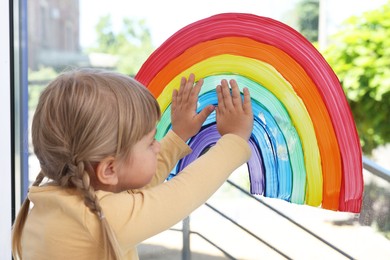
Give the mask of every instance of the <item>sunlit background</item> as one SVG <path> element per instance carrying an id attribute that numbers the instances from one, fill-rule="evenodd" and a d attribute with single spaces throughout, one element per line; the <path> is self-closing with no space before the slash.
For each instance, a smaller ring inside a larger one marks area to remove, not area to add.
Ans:
<path id="1" fill-rule="evenodd" d="M 176 31 L 191 23 L 218 13 L 233 12 L 251 13 L 272 18 L 285 23 L 302 33 L 325 57 L 340 79 L 354 115 L 365 156 L 369 158 L 385 169 L 390 170 L 390 121 L 389 117 L 390 91 L 390 2 L 386 0 L 203 0 L 192 1 L 166 0 L 122 1 L 118 0 L 28 0 L 28 63 L 29 119 L 31 119 L 40 93 L 47 83 L 62 71 L 74 67 L 93 67 L 114 70 L 134 76 L 148 56 Z M 365 172 L 365 199 L 361 215 L 336 212 L 305 206 L 299 206 L 277 200 L 260 197 L 269 207 L 244 195 L 226 183 L 208 202 L 255 235 L 257 239 L 217 214 L 208 206 L 202 206 L 190 216 L 191 231 L 198 232 L 191 235 L 190 245 L 193 259 L 282 259 L 286 258 L 301 259 L 344 259 L 350 257 L 361 259 L 390 259 L 390 187 L 388 182 Z M 169 230 L 146 241 L 139 248 L 141 259 L 182 259 L 182 233 L 177 231 L 183 227 L 180 222 L 173 230 Z M 249 183 L 247 170 L 244 165 L 234 173 L 230 179 L 247 189 Z M 34 179 L 39 169 L 30 144 L 29 168 L 28 173 L 30 181 Z M 202 236 L 208 237 L 218 248 L 207 242 Z"/>

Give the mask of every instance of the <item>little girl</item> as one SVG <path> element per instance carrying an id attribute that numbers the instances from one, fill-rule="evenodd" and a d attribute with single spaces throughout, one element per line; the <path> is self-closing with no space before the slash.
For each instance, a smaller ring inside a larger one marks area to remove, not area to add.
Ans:
<path id="1" fill-rule="evenodd" d="M 136 246 L 144 240 L 167 229 L 181 220 L 206 201 L 223 183 L 234 170 L 248 160 L 251 154 L 248 142 L 253 126 L 253 118 L 248 90 L 245 87 L 243 101 L 235 81 L 230 82 L 231 92 L 227 81 L 223 80 L 217 88 L 218 105 L 216 109 L 218 130 L 222 137 L 209 151 L 187 167 L 172 180 L 164 182 L 176 162 L 192 151 L 185 142 L 198 132 L 206 118 L 215 108 L 211 106 L 196 114 L 198 95 L 203 82 L 199 80 L 194 86 L 194 74 L 182 79 L 180 88 L 173 92 L 172 109 L 172 128 L 160 143 L 154 139 L 156 124 L 161 116 L 157 101 L 146 88 L 132 78 L 114 72 L 86 69 L 81 69 L 61 74 L 42 92 L 34 117 L 32 127 L 32 139 L 35 153 L 39 160 L 41 169 L 22 206 L 13 227 L 12 247 L 15 259 L 138 259 Z M 29 209 L 30 200 L 34 206 Z"/>

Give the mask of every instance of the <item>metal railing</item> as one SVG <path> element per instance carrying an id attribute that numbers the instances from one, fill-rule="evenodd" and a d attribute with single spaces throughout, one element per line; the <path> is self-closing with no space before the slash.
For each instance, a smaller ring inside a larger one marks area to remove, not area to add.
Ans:
<path id="1" fill-rule="evenodd" d="M 348 259 L 355 259 L 348 254 L 307 228 L 297 222 L 282 212 L 273 207 L 261 199 L 251 194 L 235 183 L 230 180 L 226 182 L 236 189 L 255 200 L 274 212 L 281 217 L 287 220 L 291 223 L 295 225 L 303 231 L 309 234 L 314 238 L 322 242 L 322 243 L 336 251 Z M 197 235 L 210 244 L 219 250 L 229 259 L 237 259 L 220 246 L 199 232 L 191 231 L 190 228 L 190 216 L 183 221 L 183 229 L 171 229 L 171 230 L 183 232 L 183 237 L 182 260 L 191 260 L 190 235 Z M 224 213 L 208 203 L 205 203 L 206 206 L 222 217 L 229 221 L 244 232 L 245 232 L 260 242 L 286 259 L 291 259 L 291 258 L 264 239 L 255 234 Z M 390 183 L 390 171 L 384 168 L 365 157 L 363 157 L 363 168 L 374 175 L 383 179 Z"/>
<path id="2" fill-rule="evenodd" d="M 367 158 L 368 157 L 363 156 L 363 168 L 370 172 L 372 174 L 385 180 L 390 183 L 390 171 L 386 169 Z"/>

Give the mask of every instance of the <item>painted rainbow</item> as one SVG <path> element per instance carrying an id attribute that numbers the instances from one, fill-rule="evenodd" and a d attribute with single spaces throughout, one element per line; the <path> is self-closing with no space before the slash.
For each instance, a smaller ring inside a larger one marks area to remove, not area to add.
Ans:
<path id="1" fill-rule="evenodd" d="M 135 78 L 146 86 L 158 100 L 162 111 L 162 119 L 158 125 L 157 138 L 162 138 L 170 128 L 170 107 L 172 90 L 179 87 L 181 77 L 194 73 L 197 80 L 203 77 L 204 83 L 199 98 L 199 110 L 209 104 L 217 104 L 215 88 L 222 78 L 235 78 L 240 87 L 246 86 L 250 90 L 254 115 L 254 129 L 249 140 L 253 154 L 248 163 L 251 193 L 285 200 L 292 203 L 309 205 L 326 209 L 359 213 L 361 209 L 363 188 L 362 165 L 362 154 L 359 140 L 351 112 L 338 78 L 324 58 L 301 34 L 285 24 L 269 18 L 244 13 L 224 13 L 200 20 L 181 29 L 164 42 L 145 62 Z M 213 112 L 204 124 L 201 131 L 188 142 L 194 152 L 181 160 L 172 174 L 174 175 L 199 156 L 206 149 L 213 145 L 219 137 L 215 124 L 215 116 Z"/>

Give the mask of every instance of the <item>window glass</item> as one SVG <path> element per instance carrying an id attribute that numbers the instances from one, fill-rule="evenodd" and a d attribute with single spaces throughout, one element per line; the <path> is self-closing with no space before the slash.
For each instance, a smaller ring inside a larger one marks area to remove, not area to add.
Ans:
<path id="1" fill-rule="evenodd" d="M 152 0 L 135 1 L 103 0 L 28 0 L 28 45 L 29 121 L 30 125 L 42 89 L 61 72 L 73 67 L 93 67 L 117 71 L 134 76 L 148 56 L 173 34 L 188 24 L 215 14 L 229 12 L 253 13 L 262 16 L 267 16 L 285 23 L 299 31 L 322 52 L 332 43 L 332 35 L 337 34 L 343 21 L 354 15 L 361 15 L 365 12 L 375 10 L 390 2 L 383 0 L 367 1 L 361 0 L 329 1 L 283 0 L 249 0 L 245 1 L 229 0 L 199 0 L 194 2 L 173 0 L 162 1 Z M 383 258 L 385 253 L 389 259 L 390 235 L 389 183 L 365 171 L 365 199 L 362 213 L 358 215 L 346 213 L 335 212 L 298 205 L 289 205 L 281 201 L 264 199 L 271 205 L 310 230 L 354 257 L 359 258 Z M 243 221 L 251 231 L 287 253 L 296 254 L 293 258 L 301 258 L 307 256 L 318 256 L 311 249 L 324 248 L 323 255 L 339 257 L 339 254 L 314 238 L 277 214 L 258 203 L 254 203 L 226 183 L 210 201 L 222 208 L 238 221 Z M 248 258 L 265 253 L 259 251 L 263 244 L 242 238 L 243 244 L 235 238 L 231 245 L 223 237 L 226 231 L 232 232 L 229 237 L 239 236 L 241 231 L 225 224 L 222 218 L 203 206 L 193 214 L 191 227 L 216 238 L 216 243 L 222 247 L 231 248 L 248 246 L 242 258 Z M 140 253 L 146 255 L 151 250 L 168 254 L 169 250 L 180 249 L 175 241 L 180 238 L 173 231 L 168 231 L 146 241 L 140 248 Z M 390 145 L 383 144 L 366 155 L 386 170 L 390 170 L 389 157 Z M 30 136 L 29 139 L 29 179 L 31 183 L 39 172 L 39 163 L 34 155 Z M 221 254 L 220 252 L 197 237 L 191 246 L 198 254 Z M 230 178 L 244 187 L 248 189 L 247 171 L 242 167 Z M 298 254 L 296 248 L 303 248 Z"/>

